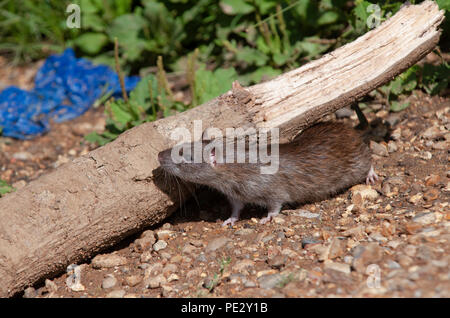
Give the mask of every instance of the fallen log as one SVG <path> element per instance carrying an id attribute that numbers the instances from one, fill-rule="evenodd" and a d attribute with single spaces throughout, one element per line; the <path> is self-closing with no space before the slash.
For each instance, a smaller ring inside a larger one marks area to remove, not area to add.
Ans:
<path id="1" fill-rule="evenodd" d="M 384 84 L 417 62 L 434 48 L 439 41 L 440 33 L 438 27 L 444 18 L 444 14 L 433 1 L 426 1 L 418 5 L 405 6 L 395 15 L 375 29 L 367 33 L 356 40 L 302 67 L 284 74 L 270 81 L 246 88 L 234 83 L 232 90 L 198 107 L 175 116 L 142 125 L 124 133 L 114 141 L 66 164 L 30 183 L 25 187 L 0 199 L 0 297 L 11 296 L 43 279 L 64 271 L 69 264 L 88 259 L 103 249 L 116 243 L 125 237 L 146 227 L 160 222 L 172 213 L 189 192 L 189 188 L 173 189 L 158 174 L 157 154 L 175 143 L 169 135 L 177 127 L 185 127 L 192 132 L 194 120 L 202 120 L 204 127 L 213 126 L 222 129 L 229 127 L 279 127 L 286 136 L 294 134 L 340 108 L 352 103 L 379 86 Z"/>

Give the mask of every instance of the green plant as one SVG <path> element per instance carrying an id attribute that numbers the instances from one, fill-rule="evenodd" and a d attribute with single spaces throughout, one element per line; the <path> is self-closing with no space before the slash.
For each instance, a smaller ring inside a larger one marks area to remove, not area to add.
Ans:
<path id="1" fill-rule="evenodd" d="M 219 272 L 214 274 L 214 276 L 213 278 L 206 287 L 209 291 L 210 292 L 217 286 L 222 278 L 224 272 L 227 267 L 231 262 L 231 257 L 222 257 L 218 262 L 220 267 L 219 268 Z"/>
<path id="2" fill-rule="evenodd" d="M 11 186 L 5 181 L 1 179 L 0 180 L 0 197 L 5 194 L 11 192 L 15 190 L 12 186 Z"/>

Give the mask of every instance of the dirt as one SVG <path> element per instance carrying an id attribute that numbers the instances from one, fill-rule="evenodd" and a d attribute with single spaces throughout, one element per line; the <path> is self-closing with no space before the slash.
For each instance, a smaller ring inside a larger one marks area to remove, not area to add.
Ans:
<path id="1" fill-rule="evenodd" d="M 399 113 L 390 113 L 381 107 L 365 115 L 372 124 L 372 148 L 375 169 L 381 180 L 374 186 L 358 185 L 330 199 L 296 207 L 285 207 L 280 215 L 268 224 L 261 225 L 257 222 L 267 212 L 257 207 L 246 207 L 240 220 L 232 227 L 222 228 L 221 223 L 230 215 L 230 208 L 223 195 L 200 188 L 195 198 L 191 199 L 166 221 L 124 241 L 112 249 L 44 283 L 28 288 L 22 296 L 27 297 L 450 297 L 450 209 L 449 205 L 450 185 L 449 153 L 450 133 L 450 99 L 441 97 L 430 97 L 416 90 L 408 99 L 412 106 Z M 105 122 L 104 111 L 100 108 L 91 110 L 73 121 L 53 125 L 50 133 L 26 142 L 0 137 L 0 178 L 18 188 L 65 163 L 95 148 L 82 137 L 92 131 L 102 131 Z M 356 114 L 352 116 L 338 119 L 356 125 Z"/>

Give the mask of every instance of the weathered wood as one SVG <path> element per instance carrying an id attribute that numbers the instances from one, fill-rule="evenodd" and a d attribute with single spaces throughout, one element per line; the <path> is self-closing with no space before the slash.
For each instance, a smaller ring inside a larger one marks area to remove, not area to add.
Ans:
<path id="1" fill-rule="evenodd" d="M 68 264 L 79 262 L 146 226 L 160 222 L 174 211 L 188 190 L 173 191 L 158 173 L 157 153 L 176 143 L 169 136 L 176 127 L 185 127 L 192 130 L 194 120 L 203 120 L 203 129 L 212 126 L 222 129 L 229 127 L 282 127 L 286 134 L 293 134 L 339 108 L 347 105 L 388 81 L 416 62 L 436 46 L 441 32 L 437 29 L 445 16 L 433 1 L 426 1 L 421 4 L 404 7 L 397 14 L 377 28 L 369 32 L 355 41 L 302 67 L 271 80 L 245 89 L 235 82 L 231 91 L 198 107 L 175 116 L 139 126 L 126 132 L 113 142 L 91 152 L 30 183 L 25 187 L 0 199 L 0 296 L 10 296 L 39 281 L 64 270 Z"/>

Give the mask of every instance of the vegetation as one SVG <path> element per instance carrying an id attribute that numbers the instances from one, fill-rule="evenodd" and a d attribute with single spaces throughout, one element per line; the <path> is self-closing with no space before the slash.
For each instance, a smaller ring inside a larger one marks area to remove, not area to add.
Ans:
<path id="1" fill-rule="evenodd" d="M 66 11 L 67 1 L 28 1 L 0 0 L 0 53 L 6 55 L 15 63 L 27 62 L 47 56 L 51 52 L 58 52 L 69 46 L 75 48 L 78 55 L 87 57 L 96 62 L 114 66 L 117 62 L 126 74 L 139 73 L 143 76 L 139 85 L 130 95 L 128 101 L 111 99 L 105 104 L 108 117 L 106 132 L 102 135 L 94 134 L 87 136 L 88 140 L 103 144 L 113 139 L 123 131 L 141 123 L 182 111 L 200 104 L 228 90 L 233 80 L 237 79 L 244 85 L 249 85 L 275 76 L 283 72 L 297 67 L 355 39 L 399 10 L 404 1 L 381 1 L 374 3 L 363 0 L 350 1 L 344 0 L 220 0 L 142 0 L 138 1 L 90 0 L 69 1 L 81 7 L 81 28 L 67 28 L 66 21 L 69 15 Z M 385 86 L 373 93 L 371 98 L 383 98 L 391 111 L 400 111 L 408 106 L 399 97 L 416 89 L 422 89 L 431 94 L 438 94 L 447 88 L 450 75 L 450 66 L 442 59 L 440 63 L 433 65 L 414 66 Z M 175 97 L 168 84 L 167 73 L 176 74 L 185 74 L 189 89 L 190 102 L 182 102 Z M 438 0 L 439 7 L 446 10 L 446 19 L 440 45 L 442 52 L 449 50 L 450 0 Z M 114 48 L 115 38 L 119 43 L 120 60 L 115 59 Z"/>

